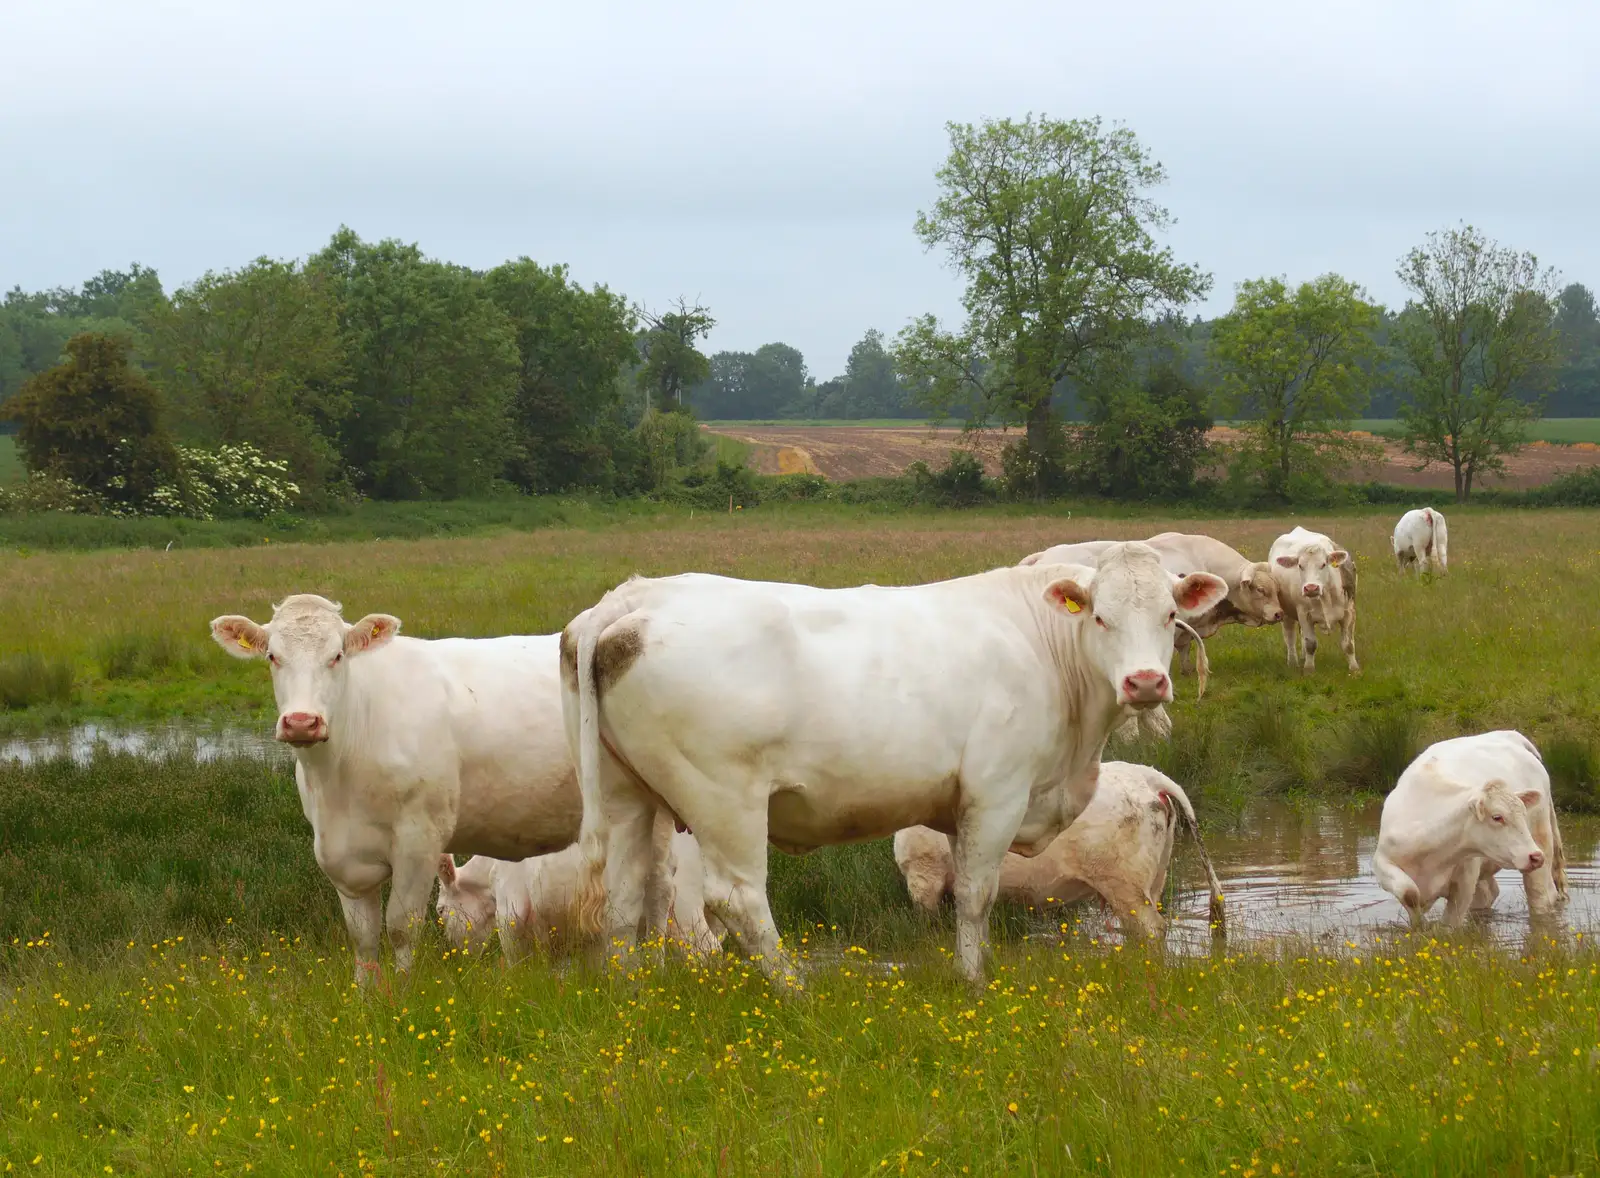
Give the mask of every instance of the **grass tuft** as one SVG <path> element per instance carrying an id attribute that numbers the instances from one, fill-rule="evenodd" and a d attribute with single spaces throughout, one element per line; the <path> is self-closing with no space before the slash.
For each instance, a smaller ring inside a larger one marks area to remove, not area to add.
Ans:
<path id="1" fill-rule="evenodd" d="M 1562 737 L 1549 742 L 1541 750 L 1543 760 L 1550 777 L 1553 797 L 1557 809 L 1600 814 L 1600 759 L 1596 755 L 1594 746 L 1587 741 L 1570 737 Z"/>
<path id="2" fill-rule="evenodd" d="M 1329 783 L 1355 793 L 1388 794 L 1402 773 L 1423 750 L 1422 728 L 1419 716 L 1406 706 L 1393 706 L 1373 713 L 1355 716 L 1336 731 L 1325 777 Z"/>
<path id="3" fill-rule="evenodd" d="M 47 658 L 35 652 L 26 652 L 0 660 L 0 706 L 8 710 L 23 709 L 43 705 L 68 703 L 73 695 L 74 677 L 71 665 L 65 661 Z"/>

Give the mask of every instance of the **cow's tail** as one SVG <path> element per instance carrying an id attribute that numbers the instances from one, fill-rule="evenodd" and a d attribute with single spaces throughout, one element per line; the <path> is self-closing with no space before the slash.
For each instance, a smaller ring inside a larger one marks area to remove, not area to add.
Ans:
<path id="1" fill-rule="evenodd" d="M 1191 635 L 1194 644 L 1197 649 L 1196 658 L 1197 693 L 1197 700 L 1203 698 L 1209 673 L 1209 663 L 1204 642 L 1196 630 L 1188 623 L 1181 618 L 1176 619 L 1176 623 Z"/>
<path id="2" fill-rule="evenodd" d="M 578 722 L 577 772 L 582 811 L 578 842 L 580 849 L 578 920 L 583 931 L 593 935 L 601 930 L 605 901 L 603 878 L 606 856 L 604 809 L 600 780 L 601 747 L 599 694 L 595 672 L 595 658 L 600 636 L 609 625 L 629 611 L 614 590 L 569 625 L 569 631 L 575 631 Z"/>
<path id="3" fill-rule="evenodd" d="M 1209 919 L 1218 930 L 1224 927 L 1225 917 L 1224 899 L 1219 879 L 1203 843 L 1194 811 L 1186 794 L 1177 784 L 1170 781 L 1161 787 L 1161 794 L 1170 800 L 1189 828 L 1206 874 L 1210 892 Z"/>

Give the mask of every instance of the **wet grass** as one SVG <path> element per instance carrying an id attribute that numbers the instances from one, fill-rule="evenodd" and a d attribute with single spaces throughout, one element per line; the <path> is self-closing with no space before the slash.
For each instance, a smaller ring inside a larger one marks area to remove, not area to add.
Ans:
<path id="1" fill-rule="evenodd" d="M 65 704 L 72 699 L 74 684 L 73 666 L 64 660 L 48 659 L 32 650 L 0 658 L 0 707 L 9 710 L 24 710 Z"/>

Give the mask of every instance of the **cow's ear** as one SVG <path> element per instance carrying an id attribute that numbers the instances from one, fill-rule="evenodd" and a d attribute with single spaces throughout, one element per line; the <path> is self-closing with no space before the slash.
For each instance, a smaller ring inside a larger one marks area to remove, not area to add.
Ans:
<path id="1" fill-rule="evenodd" d="M 212 620 L 210 628 L 213 639 L 227 652 L 237 658 L 244 659 L 264 657 L 267 652 L 268 636 L 265 628 L 246 617 L 238 615 L 225 615 Z"/>
<path id="2" fill-rule="evenodd" d="M 344 652 L 350 656 L 372 651 L 388 643 L 400 631 L 400 620 L 390 615 L 377 613 L 367 615 L 352 625 L 346 632 L 344 640 Z"/>
<path id="3" fill-rule="evenodd" d="M 1341 567 L 1349 558 L 1348 550 L 1336 549 L 1330 553 L 1329 562 L 1332 567 Z"/>
<path id="4" fill-rule="evenodd" d="M 1526 808 L 1530 810 L 1543 801 L 1543 794 L 1538 789 L 1519 791 L 1518 796 Z"/>
<path id="5" fill-rule="evenodd" d="M 442 854 L 439 858 L 437 873 L 442 883 L 447 886 L 453 886 L 457 880 L 457 869 L 451 854 Z"/>
<path id="6" fill-rule="evenodd" d="M 1276 564 L 1281 567 L 1286 568 L 1292 568 L 1296 567 L 1298 563 L 1298 559 L 1291 555 L 1281 555 L 1276 558 Z"/>
<path id="7" fill-rule="evenodd" d="M 1072 615 L 1078 615 L 1093 608 L 1093 599 L 1089 590 L 1071 578 L 1063 578 L 1052 582 L 1046 588 L 1044 594 L 1045 600 L 1054 607 Z"/>
<path id="8" fill-rule="evenodd" d="M 1182 613 L 1190 616 L 1202 613 L 1219 603 L 1227 596 L 1228 589 L 1227 584 L 1222 578 L 1213 574 L 1196 572 L 1174 580 L 1172 588 L 1173 599 Z"/>

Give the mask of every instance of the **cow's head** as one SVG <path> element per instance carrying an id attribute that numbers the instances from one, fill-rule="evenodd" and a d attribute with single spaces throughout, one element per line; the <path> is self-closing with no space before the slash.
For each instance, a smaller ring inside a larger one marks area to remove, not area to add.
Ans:
<path id="1" fill-rule="evenodd" d="M 441 882 L 436 907 L 448 940 L 455 949 L 465 951 L 470 944 L 483 945 L 496 920 L 496 902 L 491 870 L 493 860 L 476 855 L 458 869 L 451 854 L 440 855 L 437 873 Z"/>
<path id="2" fill-rule="evenodd" d="M 1278 583 L 1268 562 L 1247 563 L 1240 571 L 1238 588 L 1232 595 L 1234 607 L 1240 611 L 1247 625 L 1256 626 L 1280 623 L 1284 615 L 1284 608 L 1280 601 Z"/>
<path id="3" fill-rule="evenodd" d="M 1286 554 L 1276 557 L 1276 564 L 1283 570 L 1296 570 L 1288 575 L 1291 585 L 1298 579 L 1300 596 L 1307 599 L 1336 598 L 1341 588 L 1339 569 L 1349 560 L 1349 553 L 1343 549 L 1331 549 L 1318 541 L 1303 546 L 1298 554 Z"/>
<path id="4" fill-rule="evenodd" d="M 276 739 L 304 748 L 327 740 L 347 687 L 347 660 L 386 645 L 400 629 L 400 620 L 386 614 L 369 614 L 353 625 L 343 622 L 339 604 L 313 594 L 292 595 L 275 607 L 272 620 L 263 626 L 237 614 L 219 617 L 210 622 L 212 637 L 224 650 L 238 658 L 267 658 L 279 711 L 275 732 Z"/>
<path id="5" fill-rule="evenodd" d="M 1115 545 L 1104 553 L 1098 568 L 1052 581 L 1045 590 L 1046 602 L 1071 617 L 1078 625 L 1077 648 L 1094 672 L 1104 675 L 1112 687 L 1118 704 L 1146 710 L 1173 699 L 1168 671 L 1174 647 L 1175 621 L 1200 615 L 1227 597 L 1228 587 L 1222 578 L 1198 571 L 1179 578 L 1164 569 L 1154 549 L 1140 542 Z"/>
<path id="6" fill-rule="evenodd" d="M 1468 840 L 1473 851 L 1482 856 L 1499 869 L 1511 869 L 1526 873 L 1543 866 L 1545 857 L 1532 837 L 1528 823 L 1527 810 L 1543 801 L 1543 794 L 1537 789 L 1515 792 L 1503 781 L 1495 779 L 1477 788 L 1471 797 Z"/>

